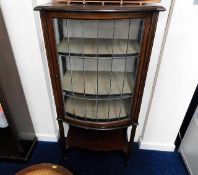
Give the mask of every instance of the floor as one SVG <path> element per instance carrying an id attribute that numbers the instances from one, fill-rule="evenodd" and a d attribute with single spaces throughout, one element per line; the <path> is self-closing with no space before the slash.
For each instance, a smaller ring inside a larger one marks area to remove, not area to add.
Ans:
<path id="1" fill-rule="evenodd" d="M 31 160 L 27 163 L 16 163 L 0 162 L 0 175 L 13 175 L 19 170 L 30 165 L 39 163 L 44 162 L 54 163 L 62 165 L 73 171 L 75 175 L 186 175 L 188 174 L 179 153 L 173 152 L 166 152 L 154 151 L 142 150 L 138 149 L 138 145 L 134 144 L 132 153 L 130 158 L 129 165 L 124 165 L 123 160 L 123 155 L 119 152 L 94 152 L 85 150 L 75 149 L 69 149 L 69 157 L 67 161 L 64 160 L 62 156 L 62 151 L 60 145 L 57 143 L 43 142 L 39 142 L 36 147 L 33 153 Z"/>

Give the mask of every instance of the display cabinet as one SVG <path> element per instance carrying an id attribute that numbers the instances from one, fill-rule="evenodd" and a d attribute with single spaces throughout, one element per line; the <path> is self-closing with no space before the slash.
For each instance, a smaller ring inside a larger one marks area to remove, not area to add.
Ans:
<path id="1" fill-rule="evenodd" d="M 72 146 L 86 148 L 94 150 L 121 150 L 128 155 L 130 146 L 133 140 L 138 122 L 138 118 L 143 92 L 152 46 L 159 11 L 163 11 L 164 7 L 156 6 L 124 5 L 97 5 L 89 4 L 85 5 L 77 4 L 66 4 L 51 3 L 34 8 L 40 11 L 47 56 L 56 105 L 61 138 L 66 148 Z M 64 134 L 63 123 L 68 123 L 70 127 L 66 138 Z M 127 138 L 127 128 L 132 125 L 132 129 L 130 141 Z"/>

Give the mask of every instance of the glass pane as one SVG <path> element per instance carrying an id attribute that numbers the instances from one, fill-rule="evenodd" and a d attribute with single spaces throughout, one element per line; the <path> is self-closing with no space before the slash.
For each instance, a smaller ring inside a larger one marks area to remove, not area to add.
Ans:
<path id="1" fill-rule="evenodd" d="M 107 20 L 82 20 L 60 19 L 54 19 L 54 26 L 57 48 L 57 52 L 60 70 L 61 80 L 66 117 L 70 117 L 82 120 L 88 120 L 98 122 L 104 122 L 120 120 L 130 117 L 132 103 L 132 99 L 134 91 L 136 75 L 139 59 L 143 21 L 142 19 Z"/>

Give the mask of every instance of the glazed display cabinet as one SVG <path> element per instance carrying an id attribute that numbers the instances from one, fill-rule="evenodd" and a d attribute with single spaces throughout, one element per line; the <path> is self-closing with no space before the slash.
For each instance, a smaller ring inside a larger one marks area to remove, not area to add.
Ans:
<path id="1" fill-rule="evenodd" d="M 156 6 L 122 5 L 95 5 L 89 4 L 85 5 L 77 4 L 61 4 L 52 3 L 36 7 L 40 12 L 49 67 L 53 89 L 57 110 L 61 139 L 66 147 L 80 147 L 95 150 L 121 150 L 128 155 L 130 146 L 133 140 L 138 122 L 138 118 L 143 92 L 153 41 L 159 11 L 163 11 L 164 7 Z M 70 125 L 66 140 L 63 127 L 64 121 Z M 127 128 L 132 125 L 132 129 L 130 141 L 127 138 Z"/>

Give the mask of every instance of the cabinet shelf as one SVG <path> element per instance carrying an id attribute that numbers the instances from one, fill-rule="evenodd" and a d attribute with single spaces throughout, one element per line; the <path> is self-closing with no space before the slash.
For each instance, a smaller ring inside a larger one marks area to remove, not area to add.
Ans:
<path id="1" fill-rule="evenodd" d="M 130 72 L 122 73 L 124 72 L 112 72 L 112 76 L 110 72 L 103 71 L 96 73 L 98 72 L 92 71 L 84 71 L 84 73 L 81 71 L 67 71 L 64 76 L 63 79 L 62 83 L 63 91 L 68 92 L 80 94 L 93 95 L 113 95 L 128 94 L 132 94 L 134 87 L 135 82 L 134 79 L 133 74 Z M 98 89 L 97 86 L 97 76 L 98 78 Z M 110 85 L 111 83 L 111 87 L 110 89 Z"/>
<path id="2" fill-rule="evenodd" d="M 126 56 L 120 55 L 113 55 L 113 58 L 112 55 L 108 56 L 102 55 L 104 56 L 100 56 L 99 54 L 98 58 L 96 55 L 92 55 L 91 57 L 91 55 L 87 56 L 83 55 L 83 56 L 79 54 L 80 55 L 70 55 L 70 59 L 73 60 L 71 59 L 84 60 L 115 60 L 122 59 L 120 60 L 129 59 L 134 59 L 138 57 L 139 55 L 140 54 L 135 55 L 137 54 L 131 55 L 124 55 Z M 64 57 L 62 58 L 68 59 L 68 55 L 64 55 Z M 61 55 L 63 54 L 58 54 Z"/>
<path id="3" fill-rule="evenodd" d="M 58 54 L 64 55 L 77 56 L 85 56 L 90 57 L 88 56 L 108 57 L 112 57 L 112 54 L 114 57 L 129 56 L 135 56 L 139 54 L 140 46 L 139 47 L 139 42 L 137 40 L 117 39 L 109 39 L 99 38 L 97 41 L 97 38 L 69 38 L 69 42 L 67 38 L 65 38 L 59 43 L 58 48 Z"/>
<path id="4" fill-rule="evenodd" d="M 80 99 L 76 100 L 75 98 L 67 98 L 67 100 L 65 100 L 65 107 L 66 115 L 70 117 L 82 119 L 80 120 L 91 120 L 104 122 L 105 121 L 119 120 L 127 117 L 130 114 L 126 113 L 130 111 L 130 98 L 126 99 L 110 101 L 103 101 L 99 102 L 99 101 L 79 100 Z"/>
<path id="5" fill-rule="evenodd" d="M 74 94 L 70 92 L 65 92 L 64 95 L 66 97 L 65 100 L 68 97 L 77 99 L 82 100 L 89 100 L 94 101 L 98 100 L 99 101 L 108 101 L 117 100 L 129 98 L 132 98 L 132 94 L 112 95 L 98 95 L 100 96 L 94 95 L 90 95 L 84 94 L 86 95 L 78 94 L 74 93 Z"/>

